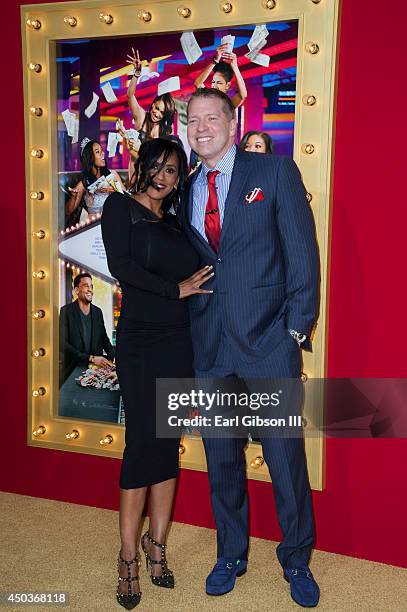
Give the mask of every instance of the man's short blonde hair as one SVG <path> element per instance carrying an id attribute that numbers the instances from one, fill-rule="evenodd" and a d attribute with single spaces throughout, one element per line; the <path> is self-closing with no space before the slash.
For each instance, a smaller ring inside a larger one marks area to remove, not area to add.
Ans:
<path id="1" fill-rule="evenodd" d="M 187 116 L 188 114 L 190 105 L 193 100 L 199 98 L 216 98 L 221 100 L 223 106 L 223 110 L 230 120 L 235 119 L 235 109 L 231 100 L 225 93 L 217 89 L 213 88 L 198 88 L 192 95 L 188 102 L 187 109 Z"/>

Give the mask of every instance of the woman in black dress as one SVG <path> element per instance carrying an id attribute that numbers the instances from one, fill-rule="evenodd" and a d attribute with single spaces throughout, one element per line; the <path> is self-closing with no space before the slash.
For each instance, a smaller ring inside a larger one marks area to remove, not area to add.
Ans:
<path id="1" fill-rule="evenodd" d="M 139 603 L 137 539 L 147 488 L 151 487 L 149 529 L 141 540 L 153 584 L 169 588 L 174 587 L 174 576 L 167 566 L 165 551 L 166 534 L 171 513 L 178 470 L 179 439 L 157 439 L 155 433 L 155 378 L 193 378 L 192 351 L 186 297 L 198 293 L 211 293 L 201 287 L 213 274 L 209 266 L 198 270 L 199 258 L 181 231 L 176 218 L 168 209 L 178 205 L 179 194 L 187 175 L 187 161 L 184 151 L 174 142 L 159 138 L 145 142 L 139 150 L 132 196 L 113 193 L 105 202 L 102 218 L 102 232 L 110 272 L 120 282 L 123 294 L 121 314 L 117 329 L 116 366 L 125 409 L 126 441 L 120 479 L 121 496 L 120 513 L 121 550 L 118 559 L 119 579 L 117 601 L 129 610 Z"/>

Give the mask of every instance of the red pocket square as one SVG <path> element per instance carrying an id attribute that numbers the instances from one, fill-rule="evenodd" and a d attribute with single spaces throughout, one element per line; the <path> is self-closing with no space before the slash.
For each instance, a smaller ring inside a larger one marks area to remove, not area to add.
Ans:
<path id="1" fill-rule="evenodd" d="M 253 190 L 248 193 L 245 197 L 245 201 L 249 204 L 254 202 L 263 200 L 264 196 L 261 188 L 256 186 Z"/>

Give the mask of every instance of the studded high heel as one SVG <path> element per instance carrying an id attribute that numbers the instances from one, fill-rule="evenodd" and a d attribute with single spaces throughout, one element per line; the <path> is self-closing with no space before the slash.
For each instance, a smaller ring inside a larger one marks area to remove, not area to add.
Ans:
<path id="1" fill-rule="evenodd" d="M 146 569 L 148 572 L 149 564 L 151 569 L 153 565 L 161 565 L 162 570 L 162 574 L 158 576 L 151 575 L 151 580 L 154 585 L 166 588 L 174 588 L 175 584 L 174 576 L 172 571 L 168 569 L 165 551 L 167 545 L 156 542 L 150 535 L 148 530 L 141 538 L 141 545 L 145 555 L 146 561 Z M 161 550 L 161 560 L 152 560 L 145 546 L 144 538 L 147 538 L 150 543 L 160 548 Z"/>
<path id="2" fill-rule="evenodd" d="M 135 558 L 129 561 L 122 558 L 120 552 L 119 553 L 117 562 L 117 566 L 119 574 L 119 582 L 116 596 L 118 603 L 128 610 L 130 610 L 137 606 L 140 602 L 142 592 L 133 592 L 133 581 L 139 581 L 139 576 L 131 576 L 131 565 L 136 562 L 140 567 L 141 563 L 138 552 L 135 557 Z M 120 577 L 120 564 L 125 564 L 127 567 L 127 577 Z M 127 589 L 127 593 L 119 591 L 120 582 L 127 582 L 128 587 Z"/>

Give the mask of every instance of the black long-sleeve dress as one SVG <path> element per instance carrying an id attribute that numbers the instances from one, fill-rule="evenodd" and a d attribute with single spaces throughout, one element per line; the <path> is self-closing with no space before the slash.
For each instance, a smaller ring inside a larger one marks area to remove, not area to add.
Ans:
<path id="1" fill-rule="evenodd" d="M 155 484 L 177 476 L 179 439 L 155 438 L 156 401 L 155 384 L 156 378 L 188 378 L 193 376 L 192 362 L 193 358 L 187 305 L 185 300 L 180 300 L 178 283 L 192 275 L 198 269 L 199 261 L 198 256 L 182 232 L 175 216 L 167 212 L 161 219 L 132 197 L 114 192 L 106 199 L 102 217 L 102 234 L 110 272 L 120 283 L 122 290 L 122 307 L 117 329 L 116 366 L 125 409 L 126 435 L 120 482 L 120 488 L 129 489 Z"/>

